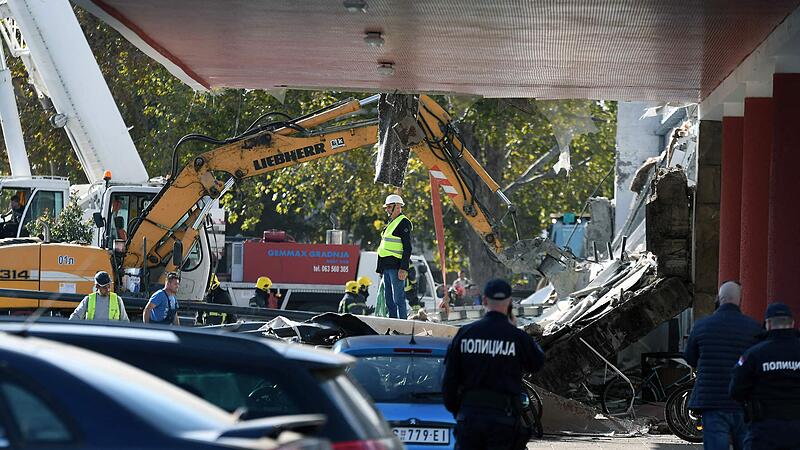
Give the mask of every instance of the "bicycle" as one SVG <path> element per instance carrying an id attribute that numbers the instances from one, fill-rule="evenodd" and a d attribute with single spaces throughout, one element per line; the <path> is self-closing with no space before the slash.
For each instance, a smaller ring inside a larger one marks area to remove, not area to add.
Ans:
<path id="1" fill-rule="evenodd" d="M 686 383 L 671 393 L 666 402 L 665 409 L 665 415 L 667 424 L 670 431 L 678 437 L 686 441 L 694 443 L 700 443 L 703 441 L 702 426 L 702 419 L 700 414 L 689 409 L 688 405 L 694 385 L 694 377 L 691 381 Z"/>
<path id="2" fill-rule="evenodd" d="M 537 438 L 543 438 L 543 429 L 541 420 L 543 415 L 543 407 L 542 400 L 532 383 L 525 379 L 523 379 L 523 387 L 526 393 L 527 401 L 523 400 L 523 407 L 524 411 L 523 416 L 523 422 L 533 430 L 534 434 Z"/>
<path id="3" fill-rule="evenodd" d="M 629 414 L 632 410 L 631 405 L 638 405 L 665 401 L 673 391 L 692 379 L 692 369 L 679 354 L 669 353 L 642 354 L 643 361 L 652 358 L 663 360 L 664 362 L 650 367 L 647 375 L 642 376 L 625 374 L 631 383 L 619 376 L 607 382 L 603 390 L 600 401 L 603 412 L 613 416 L 620 416 Z M 686 374 L 671 382 L 665 384 L 658 370 L 669 366 L 668 362 L 673 363 L 686 370 Z"/>

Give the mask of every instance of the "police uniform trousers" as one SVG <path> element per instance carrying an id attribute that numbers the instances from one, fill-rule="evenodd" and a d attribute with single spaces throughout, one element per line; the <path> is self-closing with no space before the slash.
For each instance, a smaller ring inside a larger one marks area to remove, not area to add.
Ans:
<path id="1" fill-rule="evenodd" d="M 519 418 L 505 415 L 499 411 L 466 407 L 462 407 L 458 415 L 455 431 L 456 441 L 455 450 L 483 450 L 487 449 L 498 450 L 509 450 L 516 449 L 519 438 Z"/>
<path id="2" fill-rule="evenodd" d="M 800 449 L 800 420 L 796 419 L 764 419 L 756 421 L 750 423 L 745 438 L 744 446 L 745 450 L 796 450 Z"/>

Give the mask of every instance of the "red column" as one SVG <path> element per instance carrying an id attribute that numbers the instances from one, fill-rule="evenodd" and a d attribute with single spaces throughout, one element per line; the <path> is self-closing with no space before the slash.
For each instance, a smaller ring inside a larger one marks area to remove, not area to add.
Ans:
<path id="1" fill-rule="evenodd" d="M 743 142 L 742 173 L 740 264 L 740 279 L 743 291 L 742 308 L 743 312 L 760 321 L 766 308 L 767 283 L 767 271 L 769 202 L 769 183 L 773 128 L 772 124 L 773 106 L 772 98 L 757 97 L 745 99 L 745 108 Z"/>
<path id="2" fill-rule="evenodd" d="M 774 106 L 773 147 L 771 165 L 769 207 L 768 302 L 784 302 L 792 308 L 796 320 L 800 320 L 800 239 L 799 227 L 800 223 L 800 113 L 797 109 L 800 104 L 800 74 L 784 74 L 780 73 L 773 76 L 773 100 Z"/>
<path id="3" fill-rule="evenodd" d="M 719 283 L 732 280 L 740 280 L 740 257 L 742 181 L 742 160 L 744 117 L 724 117 L 722 127 L 722 155 L 721 178 L 720 207 L 719 264 Z"/>

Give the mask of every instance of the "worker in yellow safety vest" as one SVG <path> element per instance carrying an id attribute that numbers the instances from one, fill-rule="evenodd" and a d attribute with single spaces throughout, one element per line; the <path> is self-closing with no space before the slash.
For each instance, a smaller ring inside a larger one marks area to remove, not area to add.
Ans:
<path id="1" fill-rule="evenodd" d="M 384 296 L 389 315 L 389 317 L 407 319 L 407 309 L 404 288 L 404 282 L 408 274 L 411 252 L 411 238 L 412 222 L 401 212 L 405 202 L 399 195 L 391 194 L 385 199 L 384 208 L 389 218 L 389 222 L 383 231 L 378 249 L 378 259 L 376 271 L 382 274 L 384 285 Z"/>
<path id="2" fill-rule="evenodd" d="M 98 271 L 94 277 L 95 283 L 95 292 L 86 296 L 82 300 L 70 316 L 70 320 L 80 319 L 89 320 L 120 321 L 129 321 L 122 298 L 115 293 L 111 291 L 111 279 L 108 273 L 104 271 Z"/>

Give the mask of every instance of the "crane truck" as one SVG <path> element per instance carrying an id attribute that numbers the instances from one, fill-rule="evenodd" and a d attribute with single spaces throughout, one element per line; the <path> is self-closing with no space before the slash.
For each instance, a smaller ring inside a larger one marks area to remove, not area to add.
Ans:
<path id="1" fill-rule="evenodd" d="M 0 216 L 0 238 L 18 238 L 17 243 L 30 242 L 26 225 L 46 212 L 56 217 L 71 198 L 77 198 L 86 219 L 95 219 L 94 243 L 108 248 L 107 239 L 119 237 L 118 230 L 125 230 L 129 219 L 138 215 L 160 190 L 164 183 L 162 178 L 150 179 L 68 1 L 2 0 L 0 4 L 0 32 L 12 57 L 20 58 L 25 66 L 30 84 L 51 115 L 50 124 L 64 130 L 88 180 L 89 184 L 71 185 L 68 178 L 56 176 L 33 176 L 28 161 L 9 71 L 0 49 L 0 114 L 12 173 L 11 177 L 0 177 L 0 206 L 5 208 L 13 197 L 19 199 L 20 207 L 16 214 L 7 213 Z M 179 298 L 200 298 L 204 292 L 212 262 L 210 241 L 204 229 L 191 246 Z M 83 292 L 91 280 L 91 274 L 78 274 L 62 269 L 62 264 L 39 275 L 39 283 L 21 283 L 25 287 L 63 293 Z M 6 302 L 11 306 L 24 308 L 38 306 L 35 302 L 19 300 Z M 15 274 L 0 268 L 0 278 L 12 280 Z M 21 271 L 23 277 L 32 273 Z"/>

